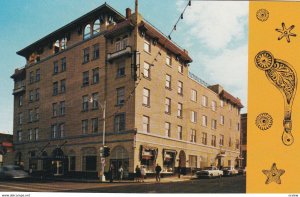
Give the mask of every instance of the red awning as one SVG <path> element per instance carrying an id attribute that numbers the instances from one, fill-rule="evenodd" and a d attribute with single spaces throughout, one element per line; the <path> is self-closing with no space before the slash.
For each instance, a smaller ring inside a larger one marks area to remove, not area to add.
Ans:
<path id="1" fill-rule="evenodd" d="M 10 142 L 2 142 L 2 146 L 7 147 L 13 147 L 13 144 Z"/>

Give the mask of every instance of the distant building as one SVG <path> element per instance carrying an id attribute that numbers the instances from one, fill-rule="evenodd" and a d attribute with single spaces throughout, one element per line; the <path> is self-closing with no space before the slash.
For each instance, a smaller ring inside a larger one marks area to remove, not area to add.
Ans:
<path id="1" fill-rule="evenodd" d="M 240 139 L 241 143 L 241 155 L 243 159 L 242 162 L 242 167 L 246 167 L 247 161 L 247 113 L 243 114 L 241 114 L 241 141 Z"/>
<path id="2" fill-rule="evenodd" d="M 12 134 L 8 134 L 0 133 L 0 166 L 1 166 L 5 163 L 9 163 L 11 162 L 7 161 L 8 157 L 8 154 L 13 152 L 13 136 Z"/>
<path id="3" fill-rule="evenodd" d="M 240 110 L 243 106 L 238 98 L 233 96 L 219 85 L 210 86 L 189 71 L 189 64 L 192 60 L 187 51 L 178 46 L 138 14 L 131 14 L 131 9 L 126 9 L 126 17 L 108 5 L 105 4 L 88 13 L 16 53 L 26 58 L 27 62 L 24 68 L 16 69 L 12 77 L 15 83 L 14 94 L 14 129 L 15 163 L 37 171 L 49 171 L 56 175 L 85 175 L 96 176 L 101 167 L 100 162 L 99 150 L 102 145 L 102 131 L 106 131 L 105 144 L 111 148 L 111 154 L 106 160 L 106 169 L 112 163 L 116 170 L 122 165 L 125 177 L 133 174 L 136 165 L 144 165 L 148 173 L 154 173 L 156 162 L 162 166 L 162 173 L 173 174 L 179 166 L 187 171 L 212 165 L 223 166 L 235 166 L 240 152 Z"/>

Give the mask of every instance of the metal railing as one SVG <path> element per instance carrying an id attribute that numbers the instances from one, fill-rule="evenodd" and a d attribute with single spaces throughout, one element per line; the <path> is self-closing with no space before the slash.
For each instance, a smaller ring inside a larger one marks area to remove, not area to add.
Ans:
<path id="1" fill-rule="evenodd" d="M 190 72 L 189 73 L 189 77 L 197 82 L 202 85 L 206 87 L 211 86 L 209 84 L 194 74 Z"/>

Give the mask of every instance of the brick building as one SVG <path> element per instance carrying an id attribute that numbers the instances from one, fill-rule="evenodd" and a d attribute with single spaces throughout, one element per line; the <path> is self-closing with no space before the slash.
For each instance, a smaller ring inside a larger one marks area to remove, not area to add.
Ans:
<path id="1" fill-rule="evenodd" d="M 241 143 L 241 155 L 243 159 L 241 165 L 242 167 L 246 167 L 247 161 L 247 114 L 245 113 L 246 114 L 241 114 L 241 141 L 240 139 Z"/>
<path id="2" fill-rule="evenodd" d="M 35 171 L 46 171 L 56 175 L 84 175 L 96 176 L 101 167 L 100 163 L 99 150 L 103 143 L 102 134 L 105 129 L 105 144 L 111 148 L 111 154 L 106 160 L 106 171 L 111 162 L 117 169 L 122 164 L 126 176 L 131 176 L 136 165 L 144 165 L 149 173 L 153 173 L 156 162 L 161 165 L 164 173 L 173 173 L 178 166 L 188 170 L 213 165 L 235 165 L 240 152 L 240 109 L 243 107 L 239 99 L 232 96 L 219 85 L 210 86 L 189 72 L 189 64 L 192 60 L 187 51 L 182 49 L 166 37 L 139 14 L 131 14 L 131 9 L 126 9 L 125 17 L 105 3 L 99 7 L 21 50 L 16 53 L 26 58 L 27 62 L 24 68 L 16 69 L 12 77 L 15 81 L 14 96 L 14 129 L 15 163 L 22 165 L 27 169 L 31 168 Z"/>

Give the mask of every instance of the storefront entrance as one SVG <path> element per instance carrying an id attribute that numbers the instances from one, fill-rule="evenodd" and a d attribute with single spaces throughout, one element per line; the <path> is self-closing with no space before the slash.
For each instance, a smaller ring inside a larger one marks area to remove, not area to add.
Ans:
<path id="1" fill-rule="evenodd" d="M 166 173 L 174 173 L 175 171 L 175 160 L 177 153 L 177 151 L 173 150 L 164 149 L 163 152 L 163 171 L 161 172 Z"/>
<path id="2" fill-rule="evenodd" d="M 182 149 L 179 153 L 179 165 L 178 167 L 180 171 L 180 174 L 186 174 L 186 155 L 184 151 Z"/>
<path id="3" fill-rule="evenodd" d="M 120 178 L 120 174 L 119 170 L 121 166 L 123 169 L 123 179 L 126 178 L 124 179 L 128 178 L 129 174 L 129 156 L 127 151 L 124 147 L 120 146 L 116 146 L 112 151 L 111 157 L 110 158 L 110 162 L 109 164 L 114 166 L 114 170 L 113 173 L 114 179 L 118 179 Z"/>
<path id="4" fill-rule="evenodd" d="M 51 161 L 52 167 L 52 172 L 54 176 L 63 176 L 61 175 L 65 174 L 65 170 L 67 170 L 66 165 L 67 167 L 67 157 L 65 157 L 64 153 L 61 148 L 57 148 L 53 150 L 52 155 L 52 163 Z"/>

